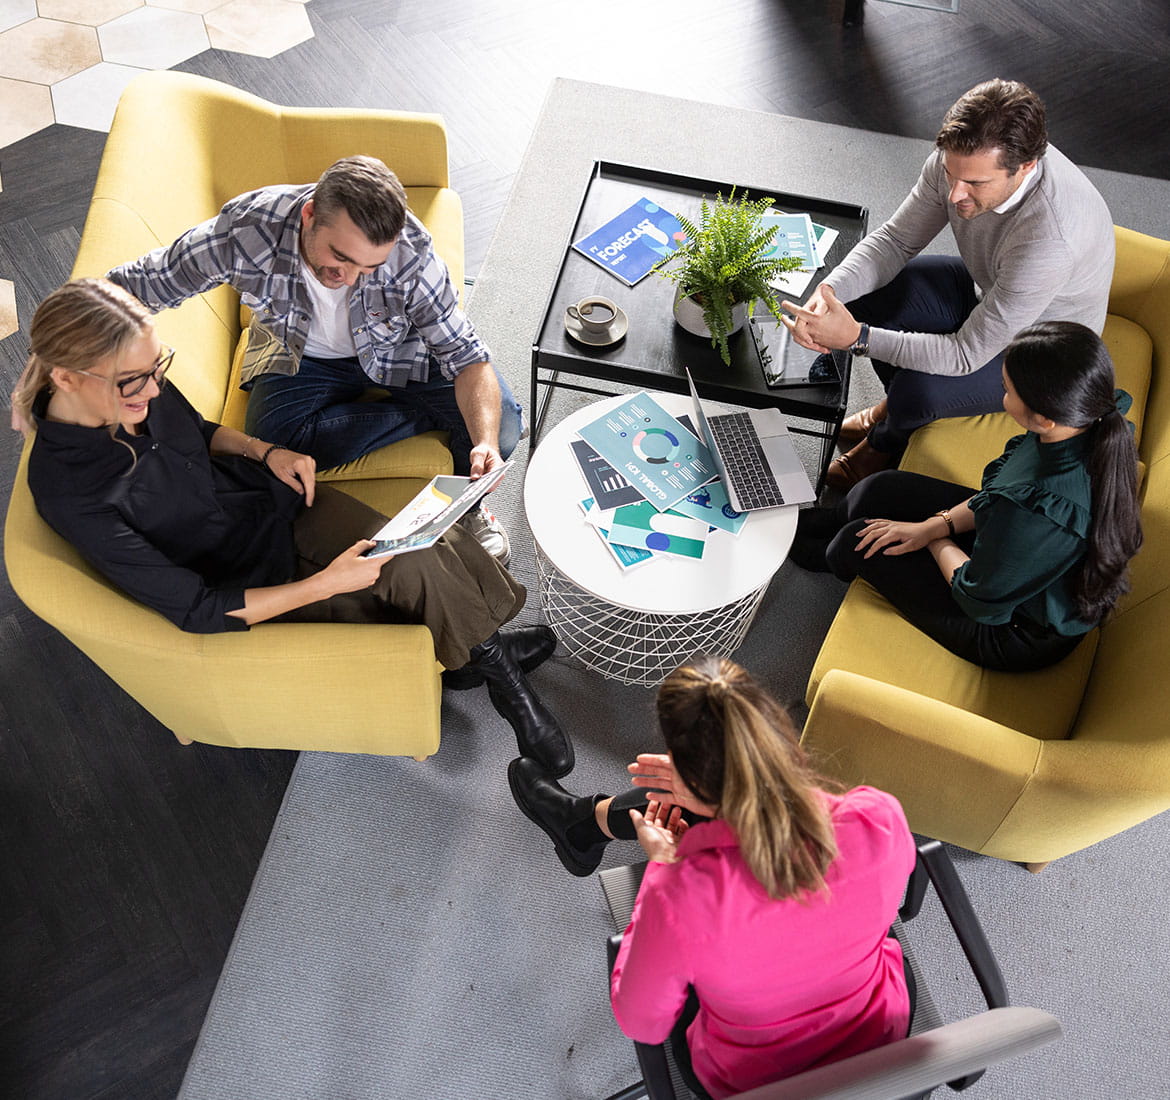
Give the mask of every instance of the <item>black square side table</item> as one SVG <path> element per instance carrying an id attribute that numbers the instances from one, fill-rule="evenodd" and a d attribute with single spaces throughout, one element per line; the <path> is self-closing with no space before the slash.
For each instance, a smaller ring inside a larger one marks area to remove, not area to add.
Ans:
<path id="1" fill-rule="evenodd" d="M 644 195 L 669 210 L 697 220 L 702 200 L 735 193 L 753 199 L 769 195 L 775 208 L 792 213 L 809 213 L 813 221 L 837 230 L 838 236 L 800 300 L 806 299 L 821 279 L 866 234 L 867 208 L 782 191 L 704 179 L 605 161 L 594 162 L 533 346 L 529 410 L 532 418 L 530 446 L 537 446 L 549 399 L 556 388 L 608 397 L 622 391 L 620 386 L 687 394 L 686 368 L 690 369 L 702 397 L 728 404 L 758 408 L 777 407 L 791 419 L 812 422 L 813 427 L 789 426 L 791 431 L 821 440 L 818 491 L 830 460 L 847 399 L 851 356 L 843 352 L 834 353 L 842 381 L 836 385 L 767 387 L 755 343 L 746 328 L 730 338 L 731 364 L 726 366 L 708 340 L 686 332 L 673 321 L 674 283 L 651 273 L 631 287 L 572 249 L 572 243 L 596 229 Z M 563 320 L 567 306 L 595 293 L 613 300 L 629 316 L 629 333 L 615 345 L 596 349 L 576 342 L 565 331 Z"/>

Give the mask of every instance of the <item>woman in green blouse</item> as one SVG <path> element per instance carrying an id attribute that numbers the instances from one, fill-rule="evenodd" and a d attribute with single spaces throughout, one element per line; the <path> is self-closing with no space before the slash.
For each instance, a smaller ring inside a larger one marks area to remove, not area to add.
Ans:
<path id="1" fill-rule="evenodd" d="M 1114 390 L 1113 364 L 1100 338 L 1087 327 L 1072 322 L 1043 322 L 1022 331 L 1006 351 L 1003 369 L 1004 408 L 1026 432 L 1010 440 L 1003 454 L 985 468 L 980 491 L 905 471 L 881 472 L 856 485 L 838 507 L 802 513 L 793 555 L 798 564 L 830 569 L 844 580 L 860 576 L 887 598 L 909 621 L 955 654 L 983 667 L 1021 672 L 1048 666 L 1067 656 L 1089 630 L 1101 623 L 1128 588 L 1127 567 L 1142 542 L 1136 489 L 1137 453 L 1124 413 L 1132 403 L 1128 394 Z"/>

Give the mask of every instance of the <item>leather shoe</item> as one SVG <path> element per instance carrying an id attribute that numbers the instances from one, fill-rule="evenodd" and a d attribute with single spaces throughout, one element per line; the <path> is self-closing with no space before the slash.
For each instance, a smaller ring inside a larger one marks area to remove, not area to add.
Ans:
<path id="1" fill-rule="evenodd" d="M 546 774 L 537 762 L 524 756 L 511 761 L 508 768 L 508 780 L 513 797 L 521 811 L 544 831 L 553 842 L 556 853 L 567 870 L 575 876 L 584 877 L 594 872 L 601 861 L 609 838 L 583 848 L 573 844 L 568 835 L 570 827 L 586 821 L 593 815 L 595 799 L 573 796 Z"/>
<path id="2" fill-rule="evenodd" d="M 878 451 L 863 439 L 860 443 L 831 463 L 826 475 L 826 483 L 835 489 L 846 491 L 866 477 L 890 467 L 894 461 L 894 455 Z"/>
<path id="3" fill-rule="evenodd" d="M 557 637 L 547 625 L 532 625 L 500 633 L 500 638 L 510 657 L 526 675 L 542 664 L 556 649 Z M 443 688 L 456 691 L 468 690 L 484 684 L 484 678 L 481 672 L 470 664 L 458 669 L 445 670 L 442 674 Z"/>
<path id="4" fill-rule="evenodd" d="M 842 452 L 847 451 L 866 438 L 873 427 L 887 418 L 888 412 L 888 401 L 884 398 L 875 405 L 851 415 L 843 421 L 837 437 L 837 446 Z"/>
<path id="5" fill-rule="evenodd" d="M 572 744 L 557 720 L 534 693 L 521 670 L 511 658 L 498 632 L 471 649 L 471 664 L 486 680 L 490 699 L 495 709 L 511 726 L 516 736 L 520 754 L 534 758 L 555 778 L 562 776 L 572 770 L 575 760 Z"/>

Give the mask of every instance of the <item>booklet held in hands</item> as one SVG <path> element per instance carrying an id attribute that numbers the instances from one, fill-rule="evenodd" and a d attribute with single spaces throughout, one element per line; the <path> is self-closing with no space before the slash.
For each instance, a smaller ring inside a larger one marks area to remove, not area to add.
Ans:
<path id="1" fill-rule="evenodd" d="M 456 522 L 476 505 L 482 497 L 500 482 L 511 463 L 507 462 L 474 480 L 467 477 L 452 475 L 436 476 L 395 516 L 372 536 L 375 545 L 362 553 L 363 557 L 378 557 L 423 549 L 431 546 Z"/>

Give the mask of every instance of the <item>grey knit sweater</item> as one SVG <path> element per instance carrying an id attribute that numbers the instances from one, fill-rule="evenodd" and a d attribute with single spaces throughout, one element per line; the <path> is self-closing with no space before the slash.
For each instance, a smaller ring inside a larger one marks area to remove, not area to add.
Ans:
<path id="1" fill-rule="evenodd" d="M 1073 320 L 1102 331 L 1115 256 L 1112 220 L 1104 200 L 1081 170 L 1051 145 L 1036 166 L 1040 175 L 1020 203 L 1001 214 L 991 210 L 968 220 L 960 219 L 947 199 L 948 186 L 940 152 L 931 153 L 911 193 L 887 222 L 860 242 L 825 280 L 845 303 L 886 284 L 949 224 L 961 257 L 981 294 L 981 301 L 957 333 L 940 335 L 873 329 L 870 335 L 870 356 L 902 367 L 939 375 L 963 375 L 978 369 L 1000 352 L 1021 329 L 1040 320 Z"/>

